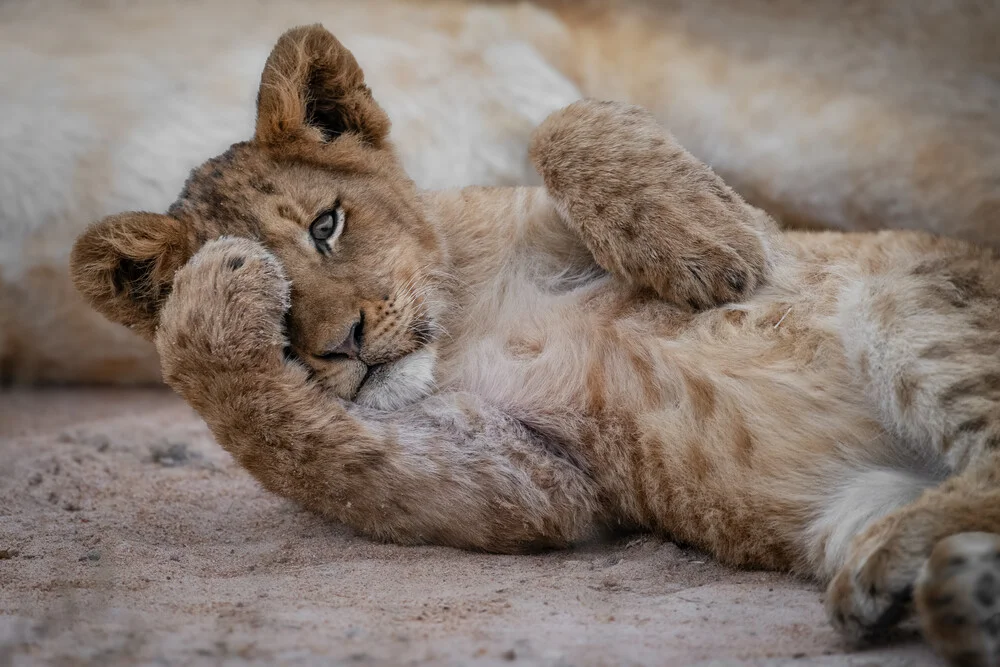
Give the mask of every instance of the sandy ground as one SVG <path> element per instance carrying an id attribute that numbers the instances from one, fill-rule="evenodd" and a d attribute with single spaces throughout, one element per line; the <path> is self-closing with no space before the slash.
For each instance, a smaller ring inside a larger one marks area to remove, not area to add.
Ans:
<path id="1" fill-rule="evenodd" d="M 622 665 L 938 665 L 911 629 L 898 632 L 892 646 L 848 654 L 824 621 L 820 593 L 813 585 L 782 575 L 724 569 L 699 553 L 650 536 L 638 536 L 537 556 L 491 556 L 441 548 L 410 548 L 371 543 L 262 491 L 212 440 L 204 424 L 178 399 L 164 390 L 81 390 L 0 393 L 0 665 L 55 664 L 287 664 Z"/>

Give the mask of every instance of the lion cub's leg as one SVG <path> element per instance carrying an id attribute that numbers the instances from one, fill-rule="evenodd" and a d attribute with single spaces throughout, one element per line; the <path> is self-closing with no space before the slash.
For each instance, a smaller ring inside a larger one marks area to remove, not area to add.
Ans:
<path id="1" fill-rule="evenodd" d="M 858 280 L 842 298 L 840 316 L 846 352 L 871 404 L 875 407 L 884 426 L 918 450 L 916 454 L 940 459 L 953 471 L 962 471 L 983 454 L 1000 448 L 1000 262 L 992 251 L 914 234 L 906 237 L 919 253 L 902 252 L 888 258 L 895 266 L 887 273 Z"/>
<path id="2" fill-rule="evenodd" d="M 774 222 L 762 211 L 748 205 L 714 173 L 676 143 L 651 115 L 640 108 L 617 103 L 581 101 L 553 114 L 535 131 L 529 151 L 564 222 L 578 233 L 599 264 L 614 275 L 636 285 L 653 289 L 662 297 L 686 307 L 705 308 L 746 298 L 769 276 L 778 238 Z"/>
<path id="3" fill-rule="evenodd" d="M 268 489 L 377 538 L 407 543 L 437 543 L 506 553 L 562 545 L 588 537 L 600 520 L 602 509 L 592 480 L 555 446 L 468 394 L 439 394 L 395 412 L 383 412 L 345 403 L 310 380 L 307 368 L 284 357 L 285 337 L 282 324 L 289 302 L 289 285 L 277 260 L 261 246 L 251 240 L 230 238 L 209 242 L 176 274 L 173 290 L 163 309 L 156 338 L 165 380 L 203 416 L 219 443 Z"/>
<path id="4" fill-rule="evenodd" d="M 892 626 L 910 611 L 910 602 L 922 570 L 938 544 L 950 537 L 956 538 L 943 543 L 942 552 L 955 552 L 966 543 L 955 536 L 972 532 L 1000 534 L 1000 456 L 989 456 L 992 474 L 977 468 L 944 483 L 941 487 L 928 491 L 917 501 L 879 520 L 855 538 L 848 561 L 828 586 L 826 603 L 831 623 L 852 640 L 876 638 L 880 632 Z M 925 615 L 923 621 L 936 627 L 958 618 L 945 619 L 946 601 L 931 595 L 946 582 L 957 587 L 983 571 L 978 561 L 970 558 L 956 563 L 948 571 L 932 563 L 920 588 L 923 592 L 926 611 L 935 615 Z M 963 618 L 963 624 L 976 624 L 978 616 Z M 982 625 L 982 632 L 994 631 L 992 625 Z M 965 634 L 974 634 L 980 630 L 965 628 Z M 960 606 L 966 601 L 954 600 Z"/>
<path id="5" fill-rule="evenodd" d="M 860 638 L 876 634 L 906 614 L 920 571 L 940 541 L 971 530 L 1000 534 L 1000 267 L 992 252 L 914 235 L 911 251 L 896 254 L 894 268 L 884 275 L 862 279 L 844 295 L 841 314 L 845 347 L 868 397 L 886 427 L 911 447 L 913 459 L 933 462 L 953 477 L 914 502 L 870 526 L 854 542 L 846 563 L 829 586 L 827 604 L 833 623 L 851 637 Z M 927 591 L 947 580 L 959 588 L 972 576 L 973 559 L 966 559 L 966 563 L 946 571 L 935 566 L 928 570 Z M 969 542 L 957 539 L 943 543 L 942 552 L 955 550 Z M 924 621 L 939 629 L 946 614 L 924 617 Z"/>

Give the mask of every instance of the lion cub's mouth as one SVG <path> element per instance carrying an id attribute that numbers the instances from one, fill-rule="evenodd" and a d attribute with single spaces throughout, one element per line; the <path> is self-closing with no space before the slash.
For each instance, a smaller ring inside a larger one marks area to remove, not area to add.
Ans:
<path id="1" fill-rule="evenodd" d="M 416 402 L 432 394 L 435 388 L 434 373 L 437 358 L 435 345 L 428 345 L 391 362 L 369 366 L 355 397 L 353 402 L 366 407 L 383 410 L 396 410 Z"/>
<path id="2" fill-rule="evenodd" d="M 389 362 L 385 362 L 383 363 L 377 363 L 366 366 L 368 367 L 358 387 L 359 394 L 361 390 L 372 377 L 380 372 Z"/>

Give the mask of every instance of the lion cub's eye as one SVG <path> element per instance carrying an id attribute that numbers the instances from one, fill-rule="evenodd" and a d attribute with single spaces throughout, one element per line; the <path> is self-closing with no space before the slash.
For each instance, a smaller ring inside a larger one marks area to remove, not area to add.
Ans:
<path id="1" fill-rule="evenodd" d="M 318 249 L 325 254 L 330 251 L 330 246 L 343 232 L 346 216 L 341 206 L 337 204 L 333 210 L 325 212 L 316 218 L 310 226 L 310 234 Z"/>

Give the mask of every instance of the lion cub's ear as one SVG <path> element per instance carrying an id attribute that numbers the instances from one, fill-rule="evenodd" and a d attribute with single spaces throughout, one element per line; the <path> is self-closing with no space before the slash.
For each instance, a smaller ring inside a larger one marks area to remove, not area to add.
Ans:
<path id="1" fill-rule="evenodd" d="M 105 218 L 89 227 L 75 242 L 70 258 L 70 272 L 75 287 L 95 309 L 111 320 L 128 326 L 148 339 L 152 339 L 157 325 L 160 308 L 170 292 L 174 274 L 192 255 L 191 243 L 182 222 L 169 216 L 149 213 L 124 213 Z"/>
<path id="2" fill-rule="evenodd" d="M 374 100 L 365 82 L 363 73 L 352 53 L 319 24 L 291 29 L 281 36 L 266 62 L 258 95 L 255 141 L 270 144 L 299 139 L 330 141 L 344 134 L 355 134 L 366 144 L 380 149 L 389 131 L 389 118 Z"/>

